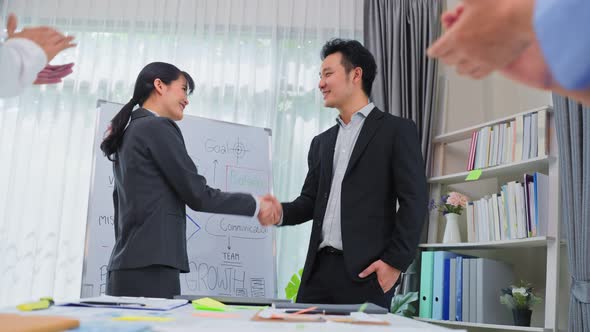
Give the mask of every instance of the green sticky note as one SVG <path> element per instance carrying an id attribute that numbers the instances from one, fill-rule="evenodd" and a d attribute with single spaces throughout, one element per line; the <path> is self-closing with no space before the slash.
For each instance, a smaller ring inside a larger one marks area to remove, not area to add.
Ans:
<path id="1" fill-rule="evenodd" d="M 468 175 L 465 180 L 468 181 L 474 181 L 479 179 L 482 174 L 482 170 L 481 169 L 478 169 L 470 171 Z"/>
<path id="2" fill-rule="evenodd" d="M 197 300 L 193 300 L 192 303 L 193 307 L 198 310 L 219 311 L 226 311 L 226 305 L 216 300 L 206 297 L 207 298 L 202 298 Z"/>

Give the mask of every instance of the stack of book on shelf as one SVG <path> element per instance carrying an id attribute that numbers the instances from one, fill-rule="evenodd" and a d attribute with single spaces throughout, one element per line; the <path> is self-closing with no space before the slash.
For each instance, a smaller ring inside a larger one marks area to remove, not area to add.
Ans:
<path id="1" fill-rule="evenodd" d="M 489 259 L 461 255 L 445 251 L 423 251 L 422 256 L 420 286 L 420 298 L 419 317 L 424 318 L 438 320 L 458 321 L 488 324 L 499 324 L 510 325 L 512 321 L 511 311 L 500 303 L 501 289 L 508 287 L 515 282 L 512 268 L 505 263 Z"/>
<path id="2" fill-rule="evenodd" d="M 479 130 L 472 133 L 469 156 L 467 166 L 468 171 L 478 169 L 540 157 L 547 156 L 547 110 L 542 110 L 536 112 L 517 116 L 515 120 L 490 126 L 484 127 Z"/>
<path id="3" fill-rule="evenodd" d="M 476 242 L 497 241 L 542 236 L 547 235 L 548 177 L 541 173 L 534 173 L 533 175 L 525 174 L 522 182 L 513 181 L 501 186 L 501 192 L 488 195 L 477 201 L 468 202 L 466 210 L 468 242 Z"/>

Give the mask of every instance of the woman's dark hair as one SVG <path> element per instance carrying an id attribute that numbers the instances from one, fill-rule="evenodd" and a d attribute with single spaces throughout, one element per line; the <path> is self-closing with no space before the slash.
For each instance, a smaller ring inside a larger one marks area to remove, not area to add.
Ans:
<path id="1" fill-rule="evenodd" d="M 323 47 L 320 55 L 323 61 L 329 55 L 339 52 L 342 54 L 341 63 L 344 67 L 347 73 L 359 66 L 363 71 L 362 76 L 362 88 L 366 95 L 370 98 L 373 82 L 376 75 L 376 63 L 374 58 L 370 51 L 359 42 L 355 40 L 340 39 L 336 38 L 328 41 Z"/>
<path id="2" fill-rule="evenodd" d="M 107 136 L 100 145 L 101 150 L 109 160 L 114 161 L 113 157 L 116 153 L 121 144 L 123 136 L 124 130 L 130 118 L 135 105 L 142 106 L 151 94 L 154 89 L 154 81 L 159 78 L 163 83 L 167 85 L 176 80 L 183 74 L 187 82 L 189 90 L 189 94 L 193 92 L 194 88 L 194 82 L 191 76 L 187 73 L 178 69 L 177 67 L 171 64 L 160 62 L 152 62 L 144 67 L 139 74 L 136 81 L 132 98 L 113 118 Z"/>

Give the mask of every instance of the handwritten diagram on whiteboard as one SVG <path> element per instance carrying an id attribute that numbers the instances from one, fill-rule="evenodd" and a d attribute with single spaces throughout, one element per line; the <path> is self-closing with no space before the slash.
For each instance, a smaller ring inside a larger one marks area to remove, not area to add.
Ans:
<path id="1" fill-rule="evenodd" d="M 181 294 L 257 297 L 276 297 L 276 281 L 274 249 L 274 231 L 270 228 L 261 227 L 255 218 L 197 212 L 187 208 L 187 229 L 186 236 L 190 273 L 181 274 Z M 185 115 L 184 119 L 177 123 L 182 131 L 187 149 L 200 174 L 206 178 L 209 186 L 226 191 L 251 193 L 256 196 L 262 196 L 271 191 L 272 183 L 270 152 L 270 132 L 264 129 Z M 99 295 L 105 293 L 108 261 L 114 242 L 112 191 L 114 181 L 111 163 L 104 157 L 98 147 L 109 122 L 122 105 L 114 103 L 100 102 L 95 144 L 93 178 L 90 195 L 82 292 L 82 297 Z"/>

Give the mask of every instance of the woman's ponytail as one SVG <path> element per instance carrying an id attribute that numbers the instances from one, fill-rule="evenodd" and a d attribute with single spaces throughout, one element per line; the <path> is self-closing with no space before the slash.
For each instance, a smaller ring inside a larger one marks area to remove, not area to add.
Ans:
<path id="1" fill-rule="evenodd" d="M 126 126 L 130 119 L 133 110 L 137 102 L 133 97 L 128 103 L 124 105 L 120 111 L 115 115 L 111 121 L 110 127 L 107 131 L 106 136 L 100 146 L 100 148 L 108 159 L 112 161 L 116 161 L 114 157 L 122 141 L 124 130 Z"/>

